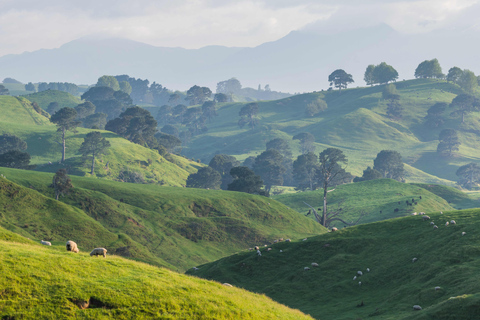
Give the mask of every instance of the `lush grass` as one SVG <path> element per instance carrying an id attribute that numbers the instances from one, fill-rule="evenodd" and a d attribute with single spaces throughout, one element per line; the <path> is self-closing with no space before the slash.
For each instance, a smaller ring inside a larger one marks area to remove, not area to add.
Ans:
<path id="1" fill-rule="evenodd" d="M 63 243 L 70 239 L 76 241 L 81 249 L 93 246 L 102 246 L 124 256 L 178 270 L 182 270 L 229 255 L 257 244 L 272 243 L 274 239 L 281 237 L 300 238 L 326 232 L 323 227 L 278 202 L 268 198 L 235 192 L 169 187 L 154 185 L 123 183 L 98 179 L 71 176 L 75 188 L 68 196 L 58 201 L 53 200 L 53 191 L 49 186 L 53 174 L 1 168 L 0 172 L 9 180 L 1 179 L 0 202 L 5 204 L 0 210 L 0 226 L 36 240 L 50 240 L 54 243 Z"/>
<path id="2" fill-rule="evenodd" d="M 409 215 L 414 212 L 427 212 L 453 210 L 453 207 L 447 202 L 453 200 L 448 196 L 453 195 L 463 194 L 454 188 L 444 187 L 445 192 L 444 197 L 428 191 L 421 186 L 398 182 L 390 179 L 380 179 L 349 184 L 338 186 L 334 190 L 329 192 L 327 197 L 328 205 L 331 210 L 335 210 L 340 207 L 344 210 L 343 218 L 348 222 L 356 221 L 361 214 L 366 214 L 359 223 L 366 223 Z M 323 189 L 310 191 L 273 196 L 274 199 L 296 210 L 301 213 L 305 214 L 309 209 L 304 202 L 321 209 L 323 205 Z M 336 222 L 331 226 L 343 227 L 344 223 Z M 412 202 L 413 198 L 417 204 L 407 205 L 406 201 Z M 470 207 L 476 207 L 474 201 L 470 201 Z M 469 197 L 465 194 L 463 199 Z M 314 220 L 313 213 L 310 217 Z M 394 209 L 398 209 L 397 213 Z M 443 198 L 446 197 L 451 200 Z"/>
<path id="3" fill-rule="evenodd" d="M 359 176 L 367 166 L 373 166 L 373 160 L 379 151 L 386 149 L 399 151 L 407 165 L 407 182 L 452 184 L 457 179 L 455 172 L 458 167 L 472 161 L 476 162 L 480 160 L 476 151 L 480 148 L 478 136 L 480 129 L 480 113 L 473 113 L 462 125 L 459 118 L 453 119 L 448 115 L 454 110 L 446 109 L 444 116 L 447 120 L 444 125 L 438 128 L 430 128 L 423 124 L 428 108 L 437 102 L 451 102 L 454 97 L 462 91 L 458 86 L 440 80 L 416 79 L 396 83 L 401 98 L 400 102 L 405 110 L 402 120 L 394 121 L 386 117 L 386 101 L 381 98 L 384 86 L 348 89 L 341 92 L 335 91 L 316 92 L 299 95 L 280 100 L 259 102 L 259 126 L 254 130 L 238 127 L 238 111 L 245 105 L 241 103 L 232 103 L 220 104 L 217 108 L 218 115 L 208 127 L 208 132 L 193 138 L 191 143 L 183 150 L 187 156 L 199 158 L 206 163 L 218 152 L 233 155 L 242 160 L 251 155 L 257 155 L 265 150 L 265 143 L 274 138 L 283 138 L 289 141 L 295 156 L 300 153 L 298 141 L 291 140 L 293 136 L 301 132 L 311 132 L 316 138 L 317 153 L 327 147 L 341 148 L 347 156 L 349 161 L 348 170 Z M 436 152 L 439 132 L 446 128 L 459 129 L 462 143 L 458 155 L 452 158 L 440 158 Z M 328 104 L 328 109 L 314 118 L 307 118 L 304 112 L 306 105 L 318 98 L 323 98 Z"/>
<path id="4" fill-rule="evenodd" d="M 108 255 L 106 259 L 91 257 L 86 253 L 81 252 L 77 254 L 66 252 L 64 246 L 55 246 L 49 247 L 9 242 L 0 240 L 0 318 L 5 319 L 237 319 L 313 319 L 305 314 L 281 305 L 262 295 L 250 293 L 244 290 L 175 273 L 167 270 L 136 262 L 126 260 L 116 256 Z M 78 305 L 83 301 L 90 301 L 89 308 L 81 309 Z"/>
<path id="5" fill-rule="evenodd" d="M 199 267 L 198 271 L 187 271 L 200 277 L 228 282 L 251 291 L 263 293 L 279 302 L 298 309 L 320 319 L 366 319 L 370 317 L 377 319 L 480 319 L 480 279 L 477 274 L 480 264 L 479 209 L 470 210 L 439 213 L 430 213 L 431 220 L 422 221 L 422 216 L 411 216 L 352 227 L 311 238 L 305 241 L 281 242 L 271 246 L 272 250 L 263 249 L 261 258 L 254 252 L 244 252 Z M 440 227 L 434 231 L 429 221 L 434 221 Z M 415 304 L 422 306 L 423 311 L 412 311 Z M 445 226 L 445 221 L 456 220 L 457 224 Z M 362 271 L 364 275 L 352 280 L 358 271 Z M 320 267 L 311 267 L 312 262 L 318 263 Z M 412 258 L 418 258 L 418 262 L 412 263 Z M 433 289 L 437 286 L 442 287 L 437 292 Z M 304 271 L 307 266 L 312 270 Z"/>
<path id="6" fill-rule="evenodd" d="M 56 102 L 62 107 L 69 107 L 73 108 L 77 106 L 77 105 L 81 103 L 80 99 L 66 92 L 54 90 L 48 90 L 44 91 L 33 93 L 23 96 L 32 102 L 36 102 L 41 108 L 45 110 L 51 102 Z"/>
<path id="7" fill-rule="evenodd" d="M 450 205 L 456 209 L 475 208 L 480 207 L 480 203 L 478 199 L 474 199 L 474 197 L 457 189 L 451 187 L 439 185 L 419 184 L 412 184 L 421 187 L 433 193 L 446 200 Z"/>

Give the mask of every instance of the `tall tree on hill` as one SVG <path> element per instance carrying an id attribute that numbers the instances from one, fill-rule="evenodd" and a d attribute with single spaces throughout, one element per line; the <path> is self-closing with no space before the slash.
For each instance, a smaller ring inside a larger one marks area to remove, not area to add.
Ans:
<path id="1" fill-rule="evenodd" d="M 259 109 L 259 107 L 257 103 L 253 102 L 243 106 L 239 112 L 240 120 L 237 122 L 241 129 L 243 126 L 248 125 L 253 130 L 257 124 L 258 122 L 257 116 Z"/>
<path id="2" fill-rule="evenodd" d="M 118 80 L 113 76 L 104 75 L 98 79 L 96 86 L 99 87 L 109 87 L 116 91 L 120 90 L 120 88 Z"/>
<path id="3" fill-rule="evenodd" d="M 123 81 L 119 82 L 119 87 L 120 91 L 121 91 L 129 95 L 132 93 L 132 88 L 129 82 L 127 81 Z"/>
<path id="4" fill-rule="evenodd" d="M 302 154 L 306 154 L 310 152 L 314 152 L 315 151 L 315 147 L 313 143 L 315 142 L 315 138 L 312 134 L 304 132 L 303 132 L 296 135 L 291 139 L 295 140 L 299 140 L 300 141 L 301 151 Z"/>
<path id="5" fill-rule="evenodd" d="M 463 187 L 469 189 L 471 189 L 477 186 L 480 182 L 480 167 L 478 164 L 474 163 L 469 163 L 469 164 L 462 166 L 456 171 L 456 175 L 459 176 L 458 184 Z"/>
<path id="6" fill-rule="evenodd" d="M 257 156 L 253 165 L 253 171 L 260 176 L 263 180 L 265 184 L 265 191 L 270 193 L 271 187 L 275 185 L 283 185 L 283 176 L 286 170 L 282 165 L 283 161 L 283 157 L 280 152 L 275 149 L 269 149 Z"/>
<path id="7" fill-rule="evenodd" d="M 293 161 L 292 158 L 292 153 L 288 142 L 284 139 L 276 138 L 271 140 L 266 143 L 266 148 L 267 150 L 271 149 L 275 149 L 280 152 L 283 158 L 282 164 L 285 169 L 285 174 L 284 172 L 283 180 L 284 184 L 289 185 L 293 183 L 292 166 Z"/>
<path id="8" fill-rule="evenodd" d="M 453 67 L 449 69 L 447 76 L 447 82 L 452 82 L 456 84 L 458 84 L 459 81 L 463 73 L 463 72 L 460 68 L 456 67 Z"/>
<path id="9" fill-rule="evenodd" d="M 55 195 L 55 199 L 58 200 L 60 195 L 64 196 L 69 193 L 69 192 L 73 187 L 72 181 L 71 180 L 67 173 L 66 169 L 61 169 L 56 172 L 56 173 L 53 178 L 52 183 L 49 187 L 53 187 Z"/>
<path id="10" fill-rule="evenodd" d="M 378 153 L 376 158 L 374 160 L 374 165 L 373 169 L 381 173 L 384 178 L 394 179 L 398 181 L 403 182 L 405 173 L 401 155 L 399 152 L 391 150 L 383 150 Z"/>
<path id="11" fill-rule="evenodd" d="M 69 131 L 76 132 L 76 128 L 80 125 L 80 121 L 76 120 L 77 114 L 76 110 L 72 108 L 64 107 L 51 116 L 50 121 L 57 125 L 57 130 L 60 134 L 61 142 L 58 143 L 62 146 L 62 157 L 61 162 L 65 162 L 66 140 L 66 132 Z"/>
<path id="12" fill-rule="evenodd" d="M 262 190 L 263 185 L 263 181 L 260 176 L 255 174 L 250 168 L 243 166 L 239 166 L 231 169 L 230 174 L 234 180 L 228 185 L 227 190 L 234 191 L 243 192 L 253 194 L 257 194 L 269 197 L 268 193 Z"/>
<path id="13" fill-rule="evenodd" d="M 448 104 L 444 102 L 439 102 L 430 107 L 427 111 L 427 114 L 424 119 L 426 124 L 432 127 L 437 127 L 442 126 L 445 121 L 442 115 L 447 108 Z"/>
<path id="14" fill-rule="evenodd" d="M 94 131 L 89 133 L 85 136 L 82 144 L 79 149 L 79 152 L 85 157 L 91 156 L 92 158 L 91 166 L 91 170 L 90 174 L 94 175 L 95 162 L 95 158 L 105 153 L 107 149 L 111 146 L 109 141 L 108 141 L 103 137 L 102 139 L 101 133 L 97 131 Z"/>
<path id="15" fill-rule="evenodd" d="M 305 154 L 299 155 L 293 163 L 293 177 L 297 185 L 297 189 L 304 190 L 310 187 L 310 190 L 315 190 L 316 184 L 317 171 L 319 168 L 318 157 L 312 152 L 310 152 Z"/>
<path id="16" fill-rule="evenodd" d="M 347 74 L 343 69 L 337 69 L 329 75 L 328 80 L 330 82 L 330 86 L 333 87 L 338 88 L 340 92 L 342 88 L 347 88 L 348 84 L 353 83 L 354 81 L 351 74 Z"/>
<path id="17" fill-rule="evenodd" d="M 187 92 L 187 96 L 186 96 L 185 100 L 189 101 L 190 105 L 194 105 L 203 104 L 207 99 L 211 97 L 212 93 L 211 90 L 207 87 L 200 87 L 196 85 L 192 86 Z"/>
<path id="18" fill-rule="evenodd" d="M 375 83 L 374 73 L 375 65 L 368 65 L 366 70 L 364 74 L 364 80 L 367 85 L 373 86 Z"/>
<path id="19" fill-rule="evenodd" d="M 454 152 L 458 151 L 461 143 L 460 142 L 457 131 L 453 129 L 445 129 L 440 132 L 439 137 L 440 142 L 439 143 L 437 147 L 437 152 L 442 155 L 445 156 L 450 156 L 454 155 Z"/>
<path id="20" fill-rule="evenodd" d="M 215 170 L 210 167 L 202 167 L 195 173 L 190 174 L 187 179 L 186 183 L 186 187 L 191 188 L 217 189 L 219 189 L 221 182 L 221 175 Z"/>
<path id="21" fill-rule="evenodd" d="M 15 150 L 20 151 L 25 151 L 27 148 L 27 143 L 18 137 L 14 135 L 6 134 L 2 134 L 4 135 L 0 135 L 0 154 L 6 153 L 6 152 Z"/>
<path id="22" fill-rule="evenodd" d="M 221 93 L 226 94 L 231 96 L 234 94 L 238 94 L 242 88 L 242 86 L 239 80 L 235 78 L 231 78 L 231 79 L 223 81 L 217 83 L 216 93 Z"/>
<path id="23" fill-rule="evenodd" d="M 109 121 L 105 127 L 106 130 L 112 131 L 137 144 L 148 147 L 154 148 L 157 144 L 154 134 L 156 133 L 157 121 L 153 118 L 148 110 L 135 106 L 128 109 L 119 116 L 119 117 Z"/>
<path id="24" fill-rule="evenodd" d="M 465 69 L 460 77 L 458 81 L 458 85 L 464 90 L 468 93 L 473 93 L 478 86 L 478 82 L 477 78 L 473 72 L 469 70 Z"/>
<path id="25" fill-rule="evenodd" d="M 477 111 L 480 107 L 480 101 L 473 96 L 468 94 L 460 94 L 452 100 L 450 107 L 456 108 L 458 109 L 450 114 L 454 117 L 461 116 L 462 122 L 460 123 L 464 123 L 465 116 L 474 111 Z"/>
<path id="26" fill-rule="evenodd" d="M 399 78 L 398 77 L 398 72 L 390 65 L 384 62 L 383 62 L 376 66 L 373 72 L 373 76 L 375 83 L 384 84 L 388 84 L 388 82 L 394 81 Z"/>
<path id="27" fill-rule="evenodd" d="M 433 59 L 431 60 L 426 60 L 420 63 L 416 69 L 415 72 L 415 78 L 443 78 L 446 76 L 442 73 L 442 69 L 437 59 Z"/>
<path id="28" fill-rule="evenodd" d="M 221 176 L 221 189 L 226 190 L 229 184 L 233 181 L 233 177 L 230 174 L 230 170 L 234 167 L 240 166 L 240 162 L 234 157 L 229 155 L 223 154 L 218 154 L 213 157 L 209 163 L 209 167 L 217 171 Z"/>

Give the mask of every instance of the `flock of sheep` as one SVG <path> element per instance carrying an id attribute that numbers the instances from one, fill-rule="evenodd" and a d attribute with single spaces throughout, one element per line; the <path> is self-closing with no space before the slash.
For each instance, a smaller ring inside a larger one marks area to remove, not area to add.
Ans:
<path id="1" fill-rule="evenodd" d="M 69 251 L 76 253 L 78 253 L 80 250 L 78 248 L 77 244 L 73 241 L 69 240 L 66 244 L 66 250 Z M 90 256 L 94 256 L 103 255 L 104 258 L 106 258 L 106 256 L 107 250 L 104 248 L 96 248 L 91 251 Z M 41 244 L 44 245 L 50 246 L 52 245 L 51 242 L 47 241 L 41 240 Z"/>

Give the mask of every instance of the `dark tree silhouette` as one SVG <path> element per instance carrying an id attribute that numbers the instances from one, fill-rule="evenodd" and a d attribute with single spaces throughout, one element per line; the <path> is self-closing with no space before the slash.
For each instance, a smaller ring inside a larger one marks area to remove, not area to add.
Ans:
<path id="1" fill-rule="evenodd" d="M 105 154 L 106 150 L 110 147 L 110 142 L 105 139 L 107 138 L 102 138 L 101 133 L 97 131 L 89 132 L 85 137 L 83 142 L 79 149 L 83 156 L 86 157 L 91 156 L 92 158 L 91 166 L 91 170 L 90 174 L 94 175 L 95 158 L 103 154 Z"/>

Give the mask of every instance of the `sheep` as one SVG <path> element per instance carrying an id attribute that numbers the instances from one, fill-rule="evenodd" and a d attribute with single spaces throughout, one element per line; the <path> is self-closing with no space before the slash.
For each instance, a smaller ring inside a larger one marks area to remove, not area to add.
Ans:
<path id="1" fill-rule="evenodd" d="M 464 236 L 466 233 L 467 232 L 462 232 L 462 236 Z"/>
<path id="2" fill-rule="evenodd" d="M 360 285 L 358 286 L 361 286 L 362 282 L 360 280 L 358 284 Z"/>
<path id="3" fill-rule="evenodd" d="M 418 305 L 414 305 L 413 308 L 413 310 L 422 310 L 422 308 Z"/>
<path id="4" fill-rule="evenodd" d="M 104 258 L 106 258 L 106 254 L 107 250 L 104 248 L 95 248 L 95 250 L 94 248 L 90 254 L 90 256 L 96 255 L 94 256 L 103 255 Z"/>
<path id="5" fill-rule="evenodd" d="M 354 276 L 353 280 L 355 281 L 357 278 L 357 276 Z"/>
<path id="6" fill-rule="evenodd" d="M 308 267 L 304 267 L 304 271 L 309 271 L 311 269 Z"/>
<path id="7" fill-rule="evenodd" d="M 432 225 L 432 226 L 436 224 L 432 221 L 431 223 L 430 221 L 430 225 Z"/>
<path id="8" fill-rule="evenodd" d="M 291 242 L 291 239 L 286 239 L 285 241 L 287 242 Z"/>
<path id="9" fill-rule="evenodd" d="M 193 267 L 194 272 L 195 271 L 198 271 L 200 269 L 196 267 Z"/>
<path id="10" fill-rule="evenodd" d="M 368 268 L 365 270 L 368 272 L 370 272 L 370 269 Z"/>
<path id="11" fill-rule="evenodd" d="M 301 241 L 307 241 L 307 238 L 305 238 Z"/>
<path id="12" fill-rule="evenodd" d="M 283 253 L 283 250 L 278 251 L 281 253 Z"/>
<path id="13" fill-rule="evenodd" d="M 429 220 L 431 218 L 429 216 L 425 215 L 422 217 L 423 221 Z"/>
<path id="14" fill-rule="evenodd" d="M 433 228 L 434 229 L 438 229 L 438 226 L 434 225 Z"/>
<path id="15" fill-rule="evenodd" d="M 357 274 L 360 276 L 364 275 L 363 274 L 363 272 L 361 271 L 357 271 Z"/>
<path id="16" fill-rule="evenodd" d="M 425 215 L 425 212 L 420 212 L 420 215 Z"/>
<path id="17" fill-rule="evenodd" d="M 259 251 L 261 250 L 257 250 L 257 254 L 258 256 L 262 256 L 261 252 Z"/>
<path id="18" fill-rule="evenodd" d="M 279 240 L 280 242 L 285 240 L 283 239 L 285 238 L 280 238 Z"/>
<path id="19" fill-rule="evenodd" d="M 334 227 L 330 230 L 333 231 L 337 231 L 339 230 L 335 227 Z"/>
<path id="20" fill-rule="evenodd" d="M 443 214 L 442 210 L 441 212 L 440 210 L 440 214 Z"/>
<path id="21" fill-rule="evenodd" d="M 433 289 L 435 289 L 435 291 L 439 290 L 442 288 L 439 286 L 437 286 Z"/>
<path id="22" fill-rule="evenodd" d="M 44 245 L 51 246 L 51 242 L 46 241 L 42 240 L 41 239 L 41 244 Z"/>
<path id="23" fill-rule="evenodd" d="M 419 214 L 416 212 L 414 212 L 410 215 L 415 216 Z"/>
<path id="24" fill-rule="evenodd" d="M 73 241 L 70 240 L 66 242 L 66 250 L 69 251 L 76 253 L 80 252 L 79 251 L 77 244 Z"/>
<path id="25" fill-rule="evenodd" d="M 445 226 L 448 226 L 449 224 L 448 220 L 445 224 Z"/>
<path id="26" fill-rule="evenodd" d="M 456 224 L 455 220 L 451 220 L 450 223 L 451 224 L 453 225 Z"/>
<path id="27" fill-rule="evenodd" d="M 273 243 L 277 243 L 278 241 L 279 240 L 274 240 Z"/>
<path id="28" fill-rule="evenodd" d="M 412 259 L 412 263 L 416 262 L 416 261 L 419 259 L 415 257 Z"/>
<path id="29" fill-rule="evenodd" d="M 314 267 L 319 267 L 319 264 L 314 262 L 310 264 Z"/>
<path id="30" fill-rule="evenodd" d="M 256 246 L 253 248 L 258 251 L 260 249 L 258 248 L 260 247 Z"/>
<path id="31" fill-rule="evenodd" d="M 228 283 L 224 283 L 221 285 L 229 287 L 234 287 L 230 284 Z"/>
<path id="32" fill-rule="evenodd" d="M 273 249 L 271 248 L 267 248 L 267 251 L 271 251 Z"/>

